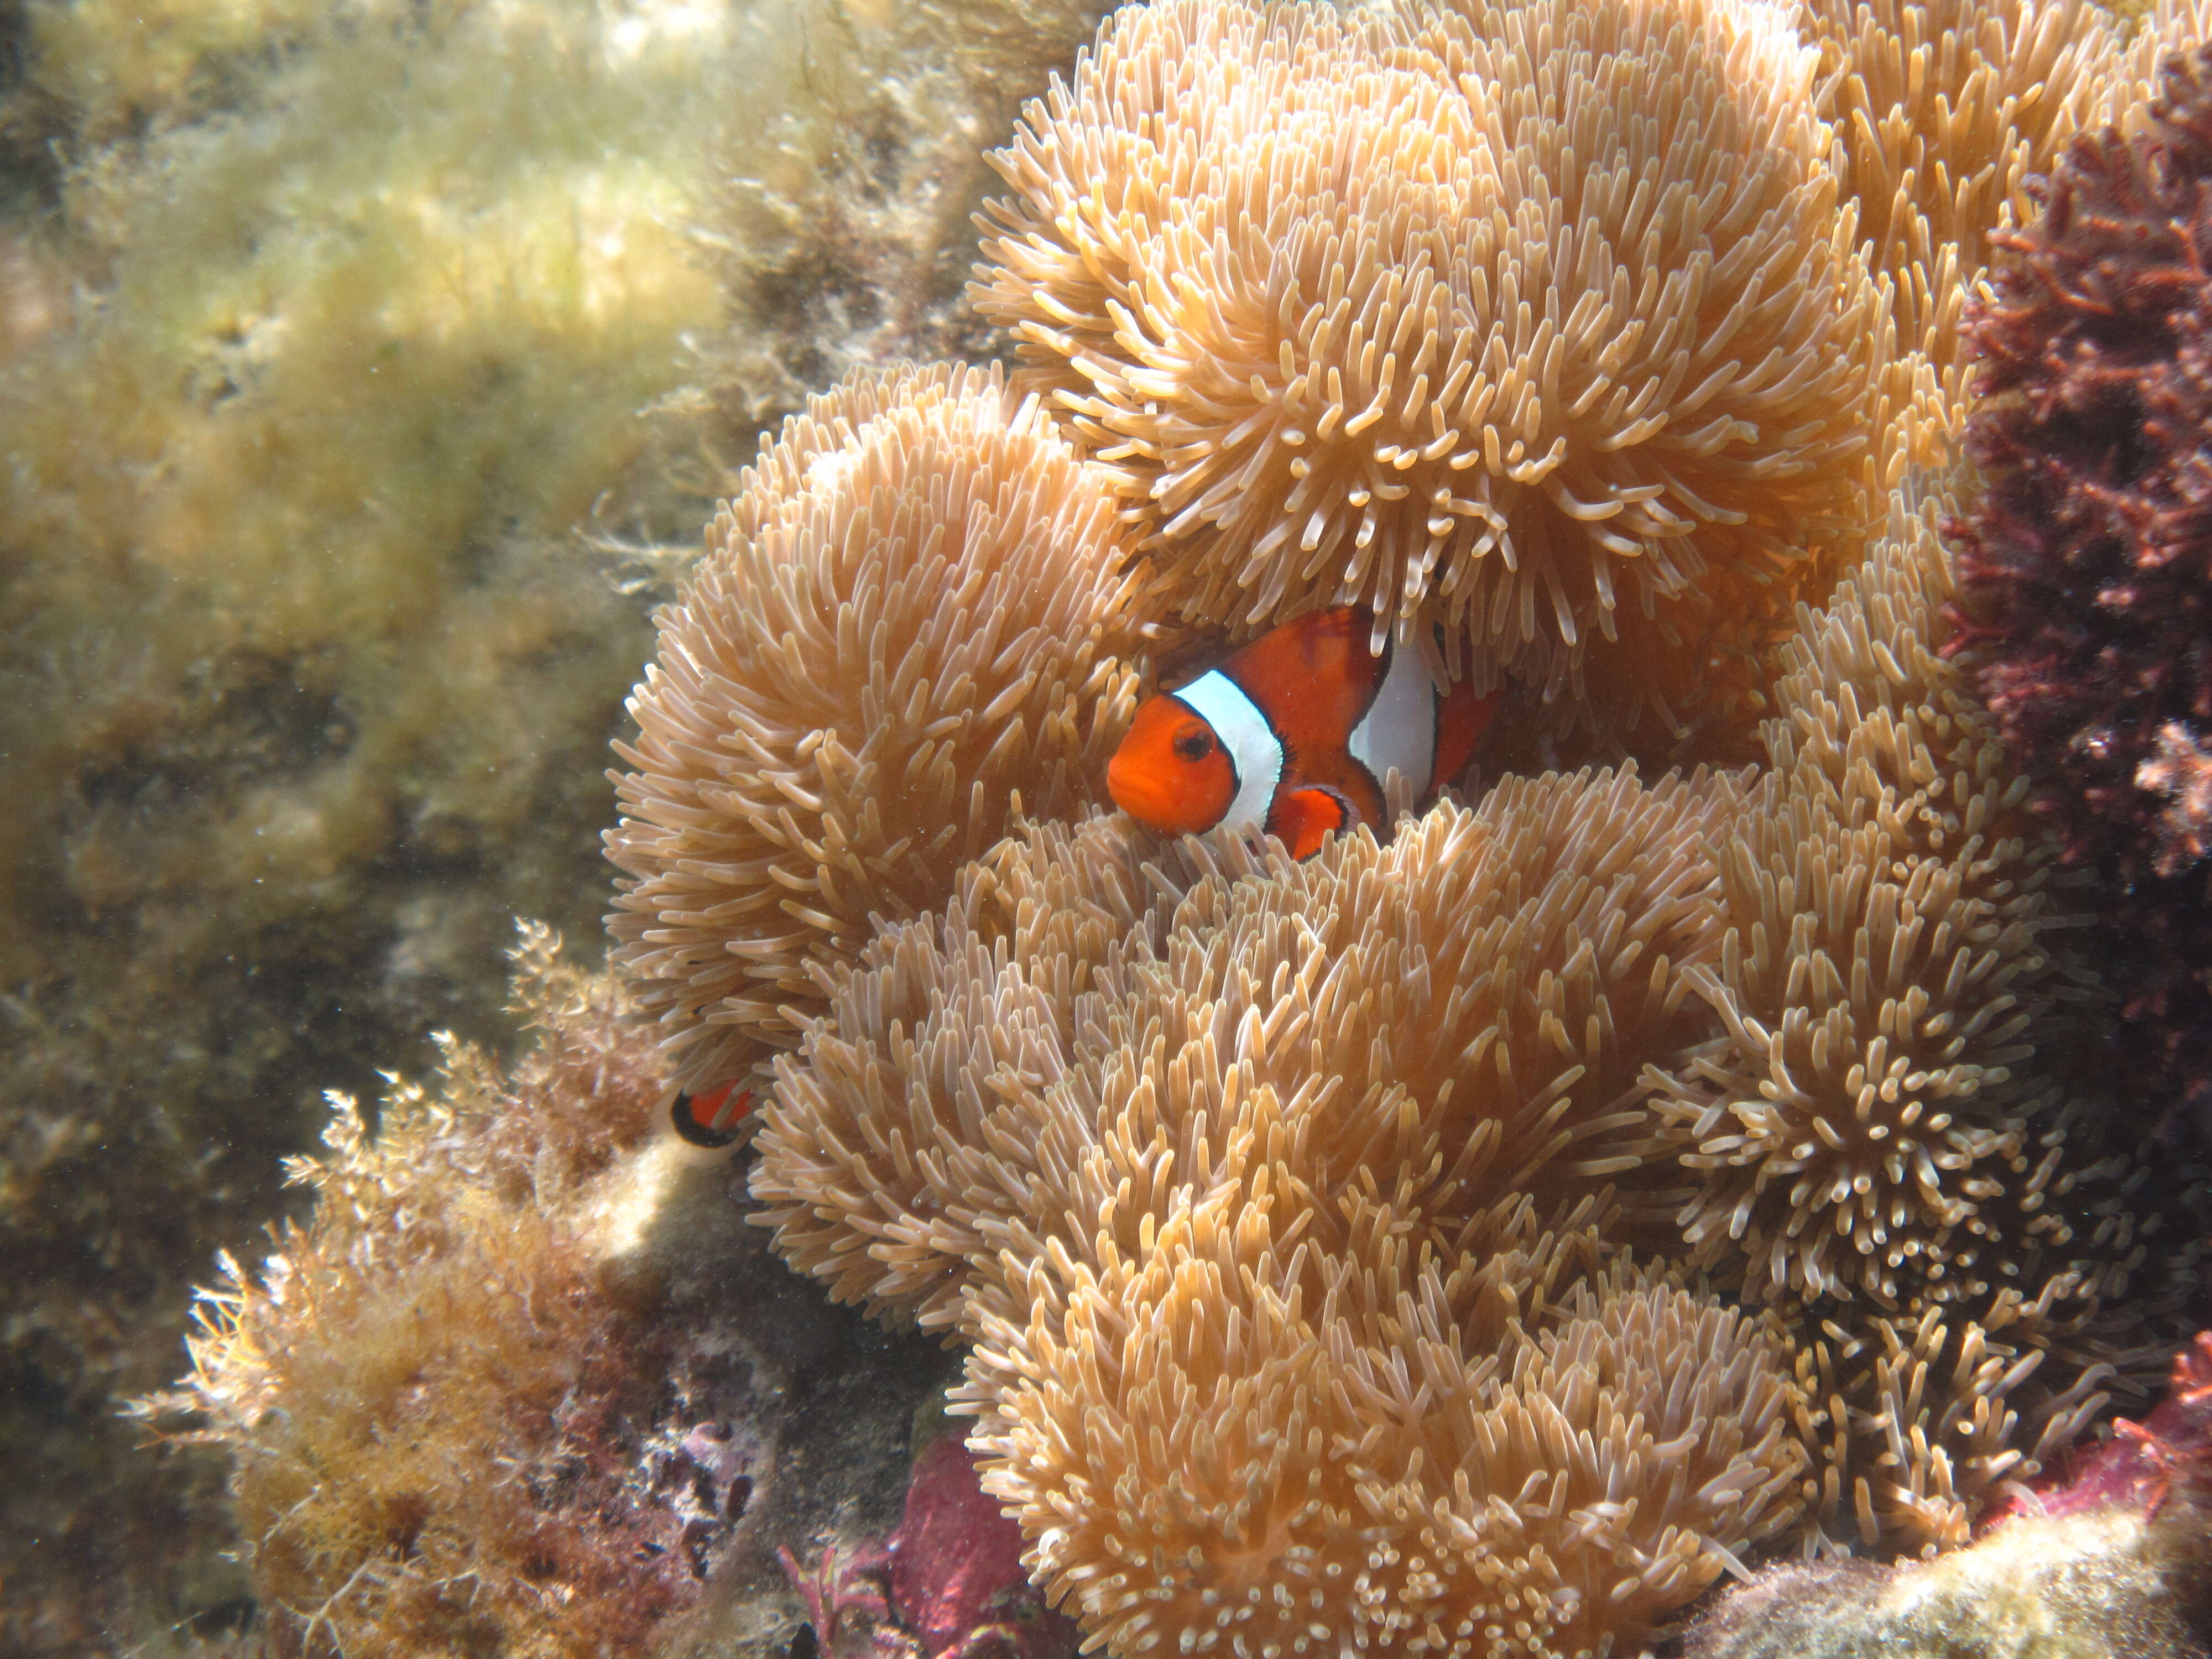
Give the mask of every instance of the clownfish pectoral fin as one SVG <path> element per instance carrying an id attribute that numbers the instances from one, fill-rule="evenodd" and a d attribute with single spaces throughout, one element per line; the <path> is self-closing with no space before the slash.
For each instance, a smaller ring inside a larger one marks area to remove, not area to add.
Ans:
<path id="1" fill-rule="evenodd" d="M 1295 859 L 1304 860 L 1318 851 L 1327 834 L 1350 830 L 1358 820 L 1349 800 L 1338 791 L 1320 785 L 1285 789 L 1277 795 L 1267 824 L 1269 830 L 1281 839 Z"/>
<path id="2" fill-rule="evenodd" d="M 667 1106 L 667 1121 L 677 1135 L 688 1145 L 708 1151 L 720 1151 L 734 1145 L 738 1137 L 738 1127 L 753 1103 L 753 1091 L 733 1081 L 695 1094 L 679 1090 L 673 1092 Z"/>

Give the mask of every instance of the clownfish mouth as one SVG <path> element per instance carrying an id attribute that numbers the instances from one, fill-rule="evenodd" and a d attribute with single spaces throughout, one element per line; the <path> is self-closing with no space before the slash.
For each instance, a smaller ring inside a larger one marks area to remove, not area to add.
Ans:
<path id="1" fill-rule="evenodd" d="M 1172 826 L 1182 814 L 1183 805 L 1175 781 L 1124 754 L 1116 754 L 1108 764 L 1107 789 L 1115 805 L 1149 827 L 1158 830 Z"/>

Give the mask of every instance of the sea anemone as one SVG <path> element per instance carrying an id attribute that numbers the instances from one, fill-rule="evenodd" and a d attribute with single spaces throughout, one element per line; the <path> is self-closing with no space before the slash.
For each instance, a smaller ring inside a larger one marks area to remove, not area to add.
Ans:
<path id="1" fill-rule="evenodd" d="M 2028 177 L 2042 172 L 2094 112 L 2125 52 L 2118 25 L 2090 0 L 1799 0 L 1799 25 L 1822 49 L 1823 110 L 1838 135 L 1838 167 L 1875 269 L 1893 279 L 1901 337 L 1947 373 L 1954 367 L 1966 289 L 1988 264 L 1991 234 L 2027 216 Z"/>
<path id="2" fill-rule="evenodd" d="M 1263 1087 L 1312 1106 L 1301 1133 L 1310 1143 L 1300 1178 L 1323 1206 L 1368 1184 L 1422 1212 L 1439 1245 L 1502 1200 L 1534 1190 L 1547 1202 L 1636 1170 L 1645 1120 L 1627 1106 L 1642 1055 L 1693 1036 L 1682 968 L 1716 951 L 1713 868 L 1703 844 L 1734 801 L 1721 782 L 1603 774 L 1504 781 L 1477 812 L 1439 810 L 1386 848 L 1368 836 L 1342 839 L 1303 866 L 1188 842 L 1161 847 L 1118 818 L 1030 830 L 967 878 L 949 912 L 891 929 L 836 979 L 826 1020 L 779 1068 L 775 1102 L 765 1110 L 753 1188 L 787 1257 L 851 1296 L 940 1327 L 954 1324 L 973 1273 L 1007 1249 L 1034 1255 L 1111 1194 L 1091 1188 L 1091 1158 L 1117 1122 L 1157 1113 L 1171 1139 L 1200 1136 L 1228 1093 Z"/>
<path id="3" fill-rule="evenodd" d="M 1118 817 L 1027 829 L 964 876 L 947 912 L 892 927 L 836 975 L 827 1017 L 780 1064 L 752 1182 L 781 1255 L 847 1297 L 963 1340 L 994 1491 L 1023 1505 L 1041 1569 L 1122 1652 L 1142 1642 L 1136 1607 L 1273 1590 L 1348 1549 L 1332 1517 L 1356 1490 L 1366 1513 L 1428 1514 L 1449 1488 L 1384 1499 L 1364 1482 L 1507 1480 L 1434 1424 L 1341 1471 L 1325 1447 L 1362 1443 L 1379 1403 L 1339 1421 L 1346 1352 L 1376 1375 L 1444 1364 L 1411 1308 L 1462 1305 L 1453 1277 L 1518 1240 L 1596 1273 L 1631 1240 L 1774 1310 L 1792 1383 L 1776 1396 L 1805 1468 L 1812 1535 L 1906 1549 L 1955 1546 L 2001 1480 L 2031 1474 L 2106 1401 L 2107 1386 L 2144 1381 L 2191 1280 L 2188 1249 L 2164 1243 L 2137 1159 L 2108 1157 L 2101 1097 L 2068 1097 L 2011 1018 L 2020 996 L 2059 1035 L 2087 1018 L 2059 1006 L 2038 856 L 2020 836 L 2019 799 L 1960 674 L 1926 643 L 1943 598 L 1931 496 L 1807 629 L 1769 782 L 1598 775 L 1506 779 L 1474 811 L 1443 805 L 1384 846 L 1363 834 L 1300 864 L 1233 846 L 1158 842 Z M 1534 1595 L 1497 1531 L 1419 1546 L 1437 1580 Z M 1803 939 L 1772 909 L 1796 860 L 1832 864 Z M 1455 1365 L 1513 1367 L 1492 1339 L 1431 1315 Z M 1157 1427 L 1177 1528 L 1159 1534 L 1145 1462 Z M 1931 1051 L 1866 1080 L 1867 1043 Z M 1572 1594 L 1528 1601 L 1565 1632 Z M 1670 1293 L 1724 1307 L 1668 1267 Z M 1265 1468 L 1232 1492 L 1204 1472 Z M 1764 971 L 1770 938 L 1804 947 Z"/>
<path id="4" fill-rule="evenodd" d="M 2028 771 L 2070 857 L 2105 874 L 2124 945 L 2111 969 L 2138 1030 L 2161 1050 L 2155 1091 L 2193 1133 L 2212 1137 L 2212 902 L 2193 856 L 2202 832 L 2191 805 L 2212 717 L 2212 373 L 2204 343 L 2212 332 L 2212 53 L 2171 58 L 2138 135 L 2105 131 L 2075 141 L 2042 191 L 2044 212 L 2021 232 L 2004 237 L 1993 294 L 1971 327 L 1984 401 L 1967 433 L 1967 451 L 1987 479 L 1983 498 L 1957 526 L 1964 641 L 2005 738 Z"/>
<path id="5" fill-rule="evenodd" d="M 1635 1266 L 1620 1243 L 1680 1200 L 1640 1180 L 1638 1057 L 1683 1048 L 1701 1017 L 1681 964 L 1713 957 L 1714 870 L 1705 846 L 1739 803 L 1725 781 L 1600 773 L 1507 781 L 1475 811 L 1444 805 L 1383 846 L 1363 831 L 1304 861 L 1188 842 L 1160 848 L 1120 818 L 1030 829 L 967 878 L 946 914 L 895 927 L 837 975 L 829 1016 L 779 1066 L 752 1182 L 781 1252 L 836 1289 L 963 1336 L 991 1489 L 1020 1508 L 1039 1573 L 1119 1653 L 1181 1628 L 1201 1648 L 1419 1635 L 1457 1649 L 1494 1621 L 1527 1621 L 1538 1652 L 1647 1628 L 1796 1511 L 1802 1410 L 1776 1332 L 1660 1264 Z M 1628 1180 L 1643 1221 L 1612 1197 L 1612 1178 Z"/>
<path id="6" fill-rule="evenodd" d="M 1064 1071 L 1079 1002 L 1127 956 L 1153 953 L 1184 887 L 1211 866 L 1194 842 L 1163 847 L 1123 817 L 1091 817 L 1078 827 L 1035 823 L 963 872 L 948 910 L 891 928 L 838 976 L 825 1021 L 809 1034 L 803 1066 L 787 1060 L 763 1119 L 753 1181 L 763 1224 L 777 1227 L 777 1249 L 793 1267 L 829 1282 L 836 1296 L 943 1331 L 959 1320 L 971 1261 L 990 1258 L 985 1219 L 1032 1207 L 1048 1213 L 1056 1194 L 1031 1194 L 1030 1173 L 1052 1153 L 1035 1142 L 1036 1127 L 1009 1111 L 1008 1091 L 1039 1086 Z"/>
<path id="7" fill-rule="evenodd" d="M 1083 444 L 1117 471 L 1150 565 L 1148 606 L 1249 633 L 1328 603 L 1371 605 L 1377 629 L 1425 641 L 1431 623 L 1486 677 L 1501 669 L 1557 695 L 1581 685 L 1585 652 L 1622 658 L 1602 705 L 1609 720 L 1693 699 L 1778 577 L 1856 532 L 1886 349 L 1879 291 L 1851 246 L 1814 98 L 1814 54 L 1769 7 L 1733 0 L 1430 7 L 1363 13 L 1246 0 L 1172 0 L 1118 13 L 1068 84 L 1033 106 L 998 164 L 1014 193 L 997 204 L 975 303 L 1010 331 Z"/>
<path id="8" fill-rule="evenodd" d="M 2194 1280 L 2194 1245 L 2162 1236 L 2160 1190 L 2089 1065 L 2110 1008 L 2051 888 L 2057 854 L 1966 669 L 1938 649 L 1952 586 L 1936 532 L 1958 483 L 1888 441 L 1861 474 L 1900 485 L 1832 594 L 1777 617 L 1765 775 L 1508 777 L 1471 810 L 1445 803 L 1384 844 L 1360 835 L 1296 865 L 1273 853 L 1155 842 L 1110 821 L 1024 830 L 963 879 L 946 911 L 892 927 L 834 976 L 825 1018 L 780 1062 L 753 1181 L 782 1254 L 848 1296 L 963 1340 L 993 1488 L 1021 1509 L 1038 1570 L 1115 1651 L 1136 1652 L 1164 1632 L 1264 1648 L 1396 1632 L 1443 1647 L 1490 1622 L 1524 1625 L 1536 1647 L 1645 1632 L 1741 1541 L 1794 1528 L 1814 1545 L 1932 1552 L 1958 1545 L 2003 1480 L 2030 1476 L 2119 1389 L 2149 1379 Z M 1139 349 L 1142 303 L 1202 323 L 1269 191 L 1319 165 L 1301 149 L 1222 182 L 1203 170 L 1267 151 L 1248 106 L 1288 107 L 1322 148 L 1365 119 L 1323 72 L 1405 77 L 1407 106 L 1439 130 L 1457 106 L 1436 87 L 1497 90 L 1508 52 L 1465 23 L 1269 11 L 1235 3 L 1125 16 L 1007 158 L 1025 201 L 1058 179 L 1104 181 L 1048 215 L 1010 205 L 982 299 L 1048 295 L 1018 328 L 1085 442 L 1127 474 L 1146 454 L 1101 363 Z M 1709 1478 L 1753 1507 L 1683 1522 L 1670 1547 L 1608 1532 L 1620 1605 L 1595 1623 L 1574 1547 L 1542 1534 L 1570 1500 L 1528 1482 L 1580 1479 L 1577 1433 L 1443 1422 L 1436 1399 L 1508 1413 L 1498 1387 L 1579 1286 L 1577 1317 L 1672 1296 L 1674 1329 L 1723 1312 L 1781 1343 L 1788 1382 L 1750 1387 L 1759 1430 L 1787 1415 L 1788 1440 Z M 1257 625 L 1226 588 L 1173 600 L 1182 618 Z M 1169 419 L 1176 382 L 1146 370 L 1144 418 Z M 1188 281 L 1146 274 L 1191 223 Z M 1510 1337 L 1474 1310 L 1488 1297 L 1527 1311 Z M 1492 1453 L 1522 1433 L 1553 1453 L 1522 1467 Z M 1194 375 L 1222 361 L 1224 335 L 1185 354 Z M 1475 65 L 1445 83 L 1414 73 L 1429 58 Z M 1225 520 L 1190 542 L 1204 556 L 1241 533 Z M 1290 486 L 1255 470 L 1237 476 L 1272 501 Z M 1175 557 L 1153 531 L 1154 599 Z M 1353 1546 L 1349 1516 L 1389 1535 Z"/>
<path id="9" fill-rule="evenodd" d="M 856 373 L 786 423 L 708 530 L 707 554 L 676 603 L 659 614 L 659 653 L 630 704 L 641 735 L 617 751 L 635 769 L 613 777 L 626 815 L 607 838 L 608 856 L 625 872 L 609 925 L 638 1010 L 663 1022 L 682 1082 L 693 1088 L 739 1075 L 795 1036 L 824 998 L 822 972 L 867 941 L 872 917 L 896 919 L 941 907 L 960 868 L 994 845 L 1022 811 L 1068 817 L 1089 803 L 1133 705 L 1135 675 L 1121 659 L 1134 647 L 1109 484 L 1102 469 L 1079 458 L 1032 401 L 1009 392 L 995 371 L 908 368 Z"/>
<path id="10" fill-rule="evenodd" d="M 1138 1252 L 1106 1246 L 1097 1262 L 1048 1269 L 1024 1328 L 987 1321 L 975 1370 L 1004 1372 L 975 1391 L 990 1401 L 975 1439 L 997 1455 L 987 1486 L 1020 1509 L 1037 1571 L 1115 1654 L 1139 1653 L 1174 1641 L 1195 1654 L 1382 1650 L 1491 1653 L 1509 1630 L 1522 1653 L 1561 1656 L 1648 1640 L 1668 1611 L 1695 1597 L 1745 1546 L 1792 1520 L 1802 1454 L 1789 1431 L 1795 1395 L 1773 1328 L 1652 1267 L 1599 1267 L 1598 1221 L 1539 1231 L 1524 1200 L 1443 1258 L 1396 1237 L 1406 1218 L 1382 1205 L 1346 1206 L 1357 1254 L 1332 1257 L 1299 1241 L 1301 1212 L 1268 1200 L 1285 1166 L 1261 1164 L 1243 1181 L 1178 1188 Z M 1273 1115 L 1264 1091 L 1219 1127 L 1239 1139 Z"/>
<path id="11" fill-rule="evenodd" d="M 1824 610 L 1805 611 L 1767 736 L 1774 770 L 1721 860 L 1728 929 L 1717 966 L 1687 970 L 1720 1026 L 1674 1066 L 1653 1068 L 1653 1106 L 1701 1188 L 1679 1218 L 1692 1260 L 1783 1309 L 1816 1416 L 1806 1432 L 1821 1451 L 1818 1524 L 1872 1547 L 1948 1547 L 1964 1541 L 1976 1510 L 2003 1479 L 2031 1473 L 2104 1403 L 2103 1384 L 2146 1385 L 2167 1351 L 2166 1329 L 2192 1282 L 2192 1246 L 2163 1243 L 2139 1147 L 2128 1146 L 2108 1085 L 2087 1075 L 2110 1006 L 2047 885 L 2057 853 L 1963 668 L 1936 651 L 1952 587 L 1936 529 L 1954 499 L 1939 478 L 1899 497 L 1888 531 Z"/>
<path id="12" fill-rule="evenodd" d="M 1968 295 L 1984 290 L 1996 239 L 2033 216 L 2032 180 L 2049 172 L 2073 137 L 2105 123 L 2136 121 L 2160 57 L 2203 33 L 2200 0 L 2157 0 L 2129 28 L 2090 0 L 1798 0 L 1799 28 L 1821 51 L 1820 108 L 1836 132 L 1835 162 L 1872 270 L 1887 282 L 1902 350 L 1893 364 L 1890 395 L 1896 406 L 1912 410 L 1921 461 L 1939 465 L 1953 457 L 1970 404 L 1963 316 Z"/>
<path id="13" fill-rule="evenodd" d="M 1977 1195 L 1994 1196 L 1993 1174 L 2024 1154 L 2027 1116 L 2048 1103 L 2056 1079 L 2026 1063 L 2049 1028 L 2055 969 L 2041 937 L 2057 917 L 2042 887 L 2052 850 L 2020 810 L 2024 793 L 1963 672 L 1930 648 L 1948 586 L 1931 520 L 1944 500 L 1937 491 L 1918 513 L 1901 502 L 1891 530 L 1824 611 L 1804 616 L 1769 734 L 1775 770 L 1721 861 L 1729 931 L 1720 966 L 1692 971 L 1725 1027 L 1661 1093 L 1662 1111 L 1696 1149 L 1684 1155 L 1708 1177 L 1685 1235 L 1693 1243 L 1725 1234 L 1748 1251 L 1752 1285 L 1820 1296 L 1846 1279 L 1880 1302 L 1895 1303 L 1901 1282 L 1959 1279 Z"/>

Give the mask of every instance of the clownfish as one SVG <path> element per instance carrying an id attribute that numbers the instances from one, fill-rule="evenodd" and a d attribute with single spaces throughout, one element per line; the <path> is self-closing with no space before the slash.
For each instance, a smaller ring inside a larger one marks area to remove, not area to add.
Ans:
<path id="1" fill-rule="evenodd" d="M 678 1137 L 690 1146 L 709 1151 L 720 1151 L 736 1143 L 739 1124 L 750 1110 L 754 1092 L 734 1080 L 695 1094 L 679 1089 L 672 1092 L 667 1103 L 667 1122 Z"/>
<path id="2" fill-rule="evenodd" d="M 1114 803 L 1152 830 L 1167 834 L 1199 833 L 1220 826 L 1267 830 L 1280 838 L 1297 859 L 1311 855 L 1327 834 L 1364 824 L 1379 832 L 1387 823 L 1382 781 L 1394 768 L 1430 796 L 1466 764 L 1491 715 L 1494 697 L 1478 696 L 1465 681 L 1440 694 L 1417 654 L 1387 645 L 1380 655 L 1370 653 L 1371 616 L 1365 609 L 1346 606 L 1312 613 L 1272 629 L 1178 690 L 1147 699 L 1108 767 L 1107 785 Z"/>

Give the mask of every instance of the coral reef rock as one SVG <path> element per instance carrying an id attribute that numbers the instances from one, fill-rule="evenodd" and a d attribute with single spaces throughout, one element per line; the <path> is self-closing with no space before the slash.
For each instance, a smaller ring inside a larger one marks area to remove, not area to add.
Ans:
<path id="1" fill-rule="evenodd" d="M 4 1436 L 15 1472 L 0 1528 L 0 1646 L 38 1654 L 97 1652 L 237 1605 L 210 1458 L 149 1465 L 113 1406 L 174 1371 L 189 1279 L 280 1212 L 279 1160 L 312 1144 L 323 1088 L 373 1089 L 379 1066 L 425 1063 L 434 1027 L 489 1040 L 501 1030 L 499 945 L 519 910 L 582 933 L 597 911 L 594 837 L 610 807 L 599 760 L 650 629 L 574 527 L 600 508 L 607 532 L 665 537 L 699 511 L 667 477 L 689 434 L 637 417 L 681 382 L 684 333 L 713 325 L 719 297 L 682 228 L 710 204 L 707 155 L 727 33 L 711 15 L 644 5 L 176 4 L 146 9 L 99 1 L 10 8 L 5 57 L 21 66 L 0 118 L 53 163 L 3 228 L 13 305 L 44 315 L 0 362 L 2 791 L 14 805 L 0 825 L 0 1251 L 7 1255 Z"/>
<path id="2" fill-rule="evenodd" d="M 0 1648 L 36 1655 L 118 1651 L 175 1626 L 214 1634 L 245 1605 L 222 1516 L 219 1457 L 143 1458 L 113 1406 L 173 1373 L 191 1281 L 222 1248 L 242 1253 L 286 1206 L 279 1161 L 313 1145 L 325 1088 L 373 1095 L 379 1069 L 423 1070 L 433 1030 L 505 1042 L 499 945 L 518 912 L 593 939 L 604 905 L 605 749 L 653 635 L 647 614 L 738 453 L 849 363 L 977 352 L 990 334 L 962 305 L 990 144 L 1096 21 L 1088 5 L 1001 0 L 972 19 L 937 4 L 635 0 L 34 0 L 0 7 L 0 792 L 13 805 L 0 823 L 0 1249 L 14 1269 L 1 1295 L 0 1443 L 15 1474 L 0 1512 Z"/>

